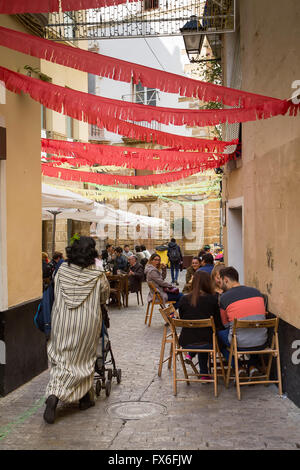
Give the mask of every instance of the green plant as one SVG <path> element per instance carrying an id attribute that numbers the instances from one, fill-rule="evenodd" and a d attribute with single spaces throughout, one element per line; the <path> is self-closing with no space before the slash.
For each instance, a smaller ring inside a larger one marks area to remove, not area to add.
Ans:
<path id="1" fill-rule="evenodd" d="M 33 73 L 38 75 L 40 80 L 47 82 L 50 82 L 51 80 L 51 78 L 45 74 L 41 72 L 38 68 L 33 68 L 33 67 L 29 65 L 25 65 L 24 67 L 24 71 L 25 69 L 30 77 Z"/>

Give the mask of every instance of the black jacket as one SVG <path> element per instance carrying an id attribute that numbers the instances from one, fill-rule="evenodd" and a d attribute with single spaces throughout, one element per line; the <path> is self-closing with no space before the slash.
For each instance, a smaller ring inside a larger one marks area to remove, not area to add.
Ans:
<path id="1" fill-rule="evenodd" d="M 208 294 L 200 297 L 196 306 L 197 307 L 192 306 L 189 301 L 191 297 L 190 295 L 185 295 L 180 299 L 178 311 L 179 309 L 180 318 L 184 320 L 190 319 L 191 320 L 198 320 L 210 318 L 210 316 L 213 316 L 216 327 L 218 330 L 222 325 L 220 317 L 220 312 L 217 298 L 213 295 Z M 212 328 L 201 328 L 197 329 L 191 328 L 183 328 L 179 338 L 180 345 L 183 346 L 190 344 L 201 344 L 212 343 Z"/>
<path id="2" fill-rule="evenodd" d="M 183 259 L 181 251 L 180 246 L 173 242 L 169 242 L 168 244 L 168 248 L 167 255 L 169 259 L 170 263 L 175 264 L 173 265 L 178 265 Z M 172 253 L 175 252 L 176 252 L 176 259 L 173 260 L 172 257 Z"/>
<path id="3" fill-rule="evenodd" d="M 144 280 L 144 270 L 143 266 L 139 263 L 138 262 L 133 266 L 129 266 L 129 271 L 135 272 L 134 273 L 134 275 L 130 275 L 128 276 L 129 284 L 129 289 L 131 293 L 135 293 L 139 291 L 143 280 Z"/>

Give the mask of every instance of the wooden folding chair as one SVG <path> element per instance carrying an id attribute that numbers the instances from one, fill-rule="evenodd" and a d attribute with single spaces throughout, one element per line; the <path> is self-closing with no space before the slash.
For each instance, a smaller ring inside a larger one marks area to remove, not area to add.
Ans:
<path id="1" fill-rule="evenodd" d="M 279 394 L 282 395 L 282 389 L 281 372 L 279 347 L 278 332 L 279 318 L 270 319 L 257 321 L 255 320 L 251 321 L 234 319 L 232 334 L 232 338 L 229 357 L 226 381 L 226 387 L 229 386 L 232 357 L 234 357 L 235 369 L 235 380 L 238 399 L 241 400 L 241 391 L 240 387 L 243 385 L 248 385 L 263 384 L 267 385 L 273 383 L 278 384 Z M 237 332 L 238 328 L 273 328 L 273 332 L 271 346 L 261 350 L 252 350 L 242 351 L 238 349 Z M 246 377 L 239 377 L 239 371 L 238 361 L 241 356 L 246 355 L 251 355 L 253 354 L 260 355 L 262 359 L 263 374 L 258 376 Z M 277 374 L 277 380 L 270 380 L 270 374 L 273 357 L 276 358 Z M 267 367 L 263 359 L 264 355 L 269 355 Z"/>
<path id="2" fill-rule="evenodd" d="M 110 275 L 108 279 L 112 283 L 112 287 L 110 287 L 110 297 L 114 296 L 117 300 L 119 310 L 120 309 L 122 305 L 123 291 L 123 281 L 122 276 L 118 275 Z"/>
<path id="3" fill-rule="evenodd" d="M 161 376 L 163 364 L 168 361 L 168 369 L 170 369 L 172 364 L 172 344 L 173 346 L 172 331 L 170 321 L 170 315 L 176 315 L 177 313 L 173 305 L 167 306 L 169 307 L 159 309 L 160 312 L 163 318 L 165 323 L 164 325 L 162 341 L 161 348 L 159 365 L 158 372 L 158 376 Z M 165 353 L 165 348 L 167 343 L 170 344 L 170 352 L 167 358 L 164 357 Z"/>
<path id="4" fill-rule="evenodd" d="M 158 290 L 155 286 L 153 282 L 149 281 L 148 285 L 150 289 L 153 293 L 153 296 L 152 301 L 148 302 L 145 319 L 145 324 L 147 324 L 147 319 L 148 321 L 148 325 L 150 328 L 152 319 L 153 311 L 155 305 L 160 305 L 161 308 L 165 308 L 166 306 L 163 300 L 159 291 Z M 168 305 L 176 303 L 175 301 L 168 301 L 166 302 Z M 150 305 L 151 305 L 150 315 L 149 313 Z"/>
<path id="5" fill-rule="evenodd" d="M 216 335 L 216 330 L 213 317 L 212 316 L 208 319 L 200 320 L 182 320 L 169 317 L 169 321 L 172 334 L 172 350 L 173 372 L 173 385 L 174 395 L 177 395 L 177 382 L 185 381 L 188 385 L 191 382 L 207 383 L 214 382 L 214 394 L 216 398 L 218 394 L 218 376 L 217 355 L 220 361 L 221 373 L 225 383 L 225 373 L 223 365 L 223 362 Z M 189 374 L 186 369 L 182 353 L 192 351 L 190 349 L 182 348 L 179 343 L 176 328 L 212 328 L 212 335 L 213 345 L 211 349 L 201 349 L 201 347 L 192 350 L 194 353 L 203 352 L 208 353 L 212 360 L 213 373 L 206 374 L 202 374 L 193 366 L 193 374 Z M 178 355 L 179 356 L 185 378 L 177 378 L 177 365 L 176 360 Z M 198 378 L 201 376 L 214 376 L 210 379 L 205 379 L 205 380 Z M 197 376 L 197 379 L 194 378 L 190 379 L 190 377 L 194 377 Z"/>

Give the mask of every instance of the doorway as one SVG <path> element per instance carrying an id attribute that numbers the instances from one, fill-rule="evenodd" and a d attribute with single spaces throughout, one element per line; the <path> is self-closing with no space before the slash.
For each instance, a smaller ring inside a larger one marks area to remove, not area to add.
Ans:
<path id="1" fill-rule="evenodd" d="M 227 234 L 228 258 L 228 266 L 232 266 L 238 271 L 240 283 L 243 284 L 244 282 L 244 258 L 243 235 L 243 198 L 239 198 L 235 200 L 228 201 L 228 206 L 227 219 L 228 223 Z"/>

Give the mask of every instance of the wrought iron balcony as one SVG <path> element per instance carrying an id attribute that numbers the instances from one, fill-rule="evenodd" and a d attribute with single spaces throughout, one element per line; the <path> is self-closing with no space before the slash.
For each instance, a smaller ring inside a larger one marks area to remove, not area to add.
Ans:
<path id="1" fill-rule="evenodd" d="M 201 34 L 221 33 L 234 31 L 235 21 L 235 0 L 141 0 L 131 3 L 127 3 L 116 6 L 54 14 L 49 14 L 48 23 L 45 29 L 45 37 L 56 40 L 69 41 L 101 39 L 135 38 L 142 37 L 177 36 L 181 35 L 180 28 L 182 28 L 192 15 L 196 15 L 201 26 Z"/>

